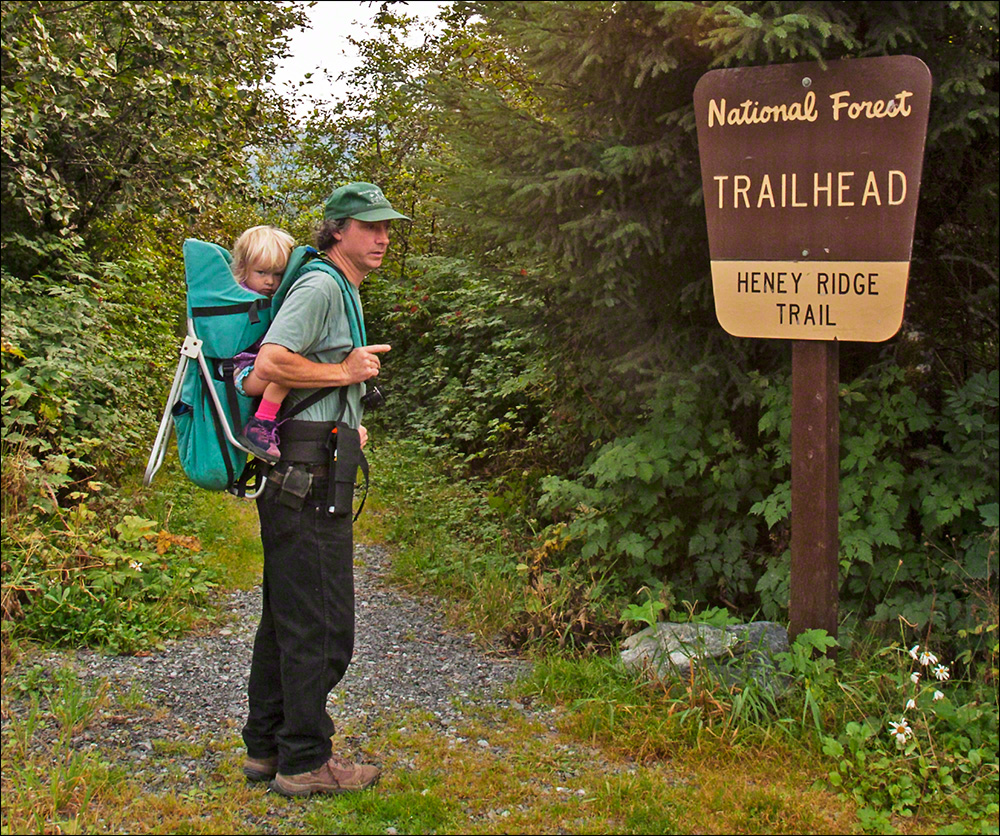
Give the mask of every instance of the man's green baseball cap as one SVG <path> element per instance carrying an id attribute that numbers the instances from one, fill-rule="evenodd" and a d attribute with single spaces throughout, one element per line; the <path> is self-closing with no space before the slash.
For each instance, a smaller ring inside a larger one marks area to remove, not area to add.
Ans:
<path id="1" fill-rule="evenodd" d="M 333 220 L 351 218 L 363 221 L 381 221 L 395 219 L 413 220 L 410 218 L 393 210 L 380 188 L 375 184 L 363 182 L 353 182 L 336 189 L 325 203 L 324 219 Z"/>

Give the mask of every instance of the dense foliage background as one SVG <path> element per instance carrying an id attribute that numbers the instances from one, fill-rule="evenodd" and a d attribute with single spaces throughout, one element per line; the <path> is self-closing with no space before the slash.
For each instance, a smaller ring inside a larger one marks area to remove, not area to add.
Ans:
<path id="1" fill-rule="evenodd" d="M 2 12 L 3 617 L 16 620 L 45 600 L 58 613 L 62 594 L 92 570 L 120 589 L 111 568 L 128 561 L 142 529 L 122 528 L 122 487 L 147 453 L 169 381 L 184 300 L 179 247 L 189 235 L 230 245 L 240 230 L 259 221 L 280 224 L 304 241 L 325 195 L 345 179 L 374 180 L 415 222 L 395 228 L 392 258 L 364 287 L 369 339 L 394 345 L 385 370 L 390 404 L 373 418 L 385 433 L 404 434 L 455 455 L 456 476 L 478 478 L 519 557 L 500 570 L 524 588 L 525 607 L 511 615 L 511 636 L 530 640 L 539 611 L 577 617 L 582 599 L 592 607 L 590 637 L 616 635 L 618 604 L 644 587 L 657 596 L 783 620 L 788 604 L 790 346 L 780 341 L 731 339 L 714 319 L 692 102 L 694 83 L 710 68 L 904 53 L 919 56 L 933 71 L 934 91 L 905 325 L 885 344 L 847 344 L 842 351 L 841 602 L 845 627 L 904 619 L 910 630 L 957 642 L 955 631 L 980 629 L 996 611 L 998 498 L 998 3 L 810 2 L 454 2 L 431 27 L 407 16 L 405 5 L 386 2 L 338 101 L 315 101 L 303 119 L 266 84 L 304 9 L 261 2 L 9 2 Z M 39 544 L 37 532 L 77 532 L 87 523 L 94 541 Z"/>

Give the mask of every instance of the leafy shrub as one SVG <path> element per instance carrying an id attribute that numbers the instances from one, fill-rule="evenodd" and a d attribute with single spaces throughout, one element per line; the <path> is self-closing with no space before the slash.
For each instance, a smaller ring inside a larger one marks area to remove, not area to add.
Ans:
<path id="1" fill-rule="evenodd" d="M 473 461 L 499 456 L 502 466 L 537 454 L 534 448 L 549 421 L 545 405 L 552 385 L 551 375 L 536 355 L 539 342 L 532 323 L 540 314 L 538 303 L 509 289 L 507 282 L 490 270 L 456 259 L 423 258 L 419 260 L 423 272 L 411 284 L 389 283 L 373 285 L 366 300 L 366 319 L 372 323 L 368 340 L 393 344 L 379 381 L 391 392 L 385 411 L 372 419 L 409 433 L 432 445 L 446 447 Z"/>
<path id="2" fill-rule="evenodd" d="M 951 667 L 917 644 L 907 652 L 895 643 L 875 653 L 873 665 L 850 669 L 842 674 L 840 686 L 852 701 L 853 716 L 835 733 L 822 736 L 822 750 L 833 761 L 829 782 L 849 793 L 859 804 L 859 820 L 869 828 L 886 829 L 892 815 L 911 816 L 920 813 L 941 815 L 944 811 L 965 821 L 963 832 L 988 832 L 995 824 L 1000 767 L 996 692 L 987 695 L 988 684 L 980 669 L 974 679 L 954 681 Z"/>
<path id="3" fill-rule="evenodd" d="M 713 384 L 713 372 L 702 367 L 664 379 L 640 429 L 596 449 L 578 478 L 546 477 L 540 504 L 565 531 L 571 545 L 552 557 L 567 565 L 580 558 L 615 580 L 614 588 L 629 594 L 640 586 L 668 582 L 679 596 L 751 610 L 760 607 L 768 619 L 784 618 L 788 593 L 790 510 L 790 390 L 787 377 L 750 376 L 743 386 L 744 411 L 758 411 L 757 436 L 747 433 L 736 405 L 702 396 Z M 939 411 L 917 396 L 898 366 L 886 365 L 841 388 L 841 481 L 840 485 L 841 605 L 854 622 L 869 619 L 888 624 L 901 613 L 915 629 L 968 630 L 978 625 L 997 576 L 998 374 L 979 372 L 947 395 Z"/>
<path id="4" fill-rule="evenodd" d="M 153 418 L 148 388 L 148 360 L 128 345 L 125 336 L 115 336 L 105 308 L 88 286 L 94 279 L 79 275 L 56 280 L 25 281 L 2 271 L 2 320 L 3 326 L 2 401 L 3 439 L 8 444 L 23 445 L 41 460 L 54 453 L 67 456 L 76 468 L 86 469 L 127 459 L 144 439 L 141 428 Z"/>
<path id="5" fill-rule="evenodd" d="M 135 461 L 156 422 L 164 376 L 150 373 L 158 367 L 152 358 L 169 329 L 169 306 L 153 306 L 151 294 L 139 293 L 127 262 L 104 270 L 103 284 L 75 244 L 29 242 L 46 269 L 26 279 L 2 270 L 2 480 L 3 521 L 2 608 L 4 639 L 11 633 L 58 644 L 99 646 L 122 652 L 153 644 L 183 628 L 186 606 L 203 600 L 215 576 L 186 553 L 168 554 L 168 548 L 195 544 L 167 533 L 138 532 L 126 516 L 136 497 L 124 498 L 105 478 L 120 480 L 128 464 Z M 136 325 L 146 326 L 139 339 L 133 336 Z"/>
<path id="6" fill-rule="evenodd" d="M 687 376 L 673 375 L 664 379 L 639 430 L 614 440 L 595 451 L 578 480 L 553 476 L 543 479 L 541 507 L 566 523 L 566 534 L 577 546 L 572 552 L 612 575 L 625 590 L 666 580 L 686 596 L 703 600 L 746 601 L 753 593 L 762 525 L 750 512 L 751 505 L 765 496 L 771 467 L 735 432 L 729 403 L 703 398 L 702 391 L 713 386 L 714 372 L 702 366 Z"/>
<path id="7" fill-rule="evenodd" d="M 195 537 L 174 535 L 151 520 L 121 512 L 129 503 L 113 495 L 109 486 L 91 481 L 79 486 L 67 481 L 67 474 L 52 470 L 53 456 L 46 465 L 19 477 L 33 486 L 24 493 L 50 497 L 47 509 L 35 504 L 5 516 L 2 534 L 2 609 L 4 640 L 11 634 L 57 645 L 102 647 L 114 652 L 129 652 L 160 643 L 164 637 L 180 634 L 192 617 L 191 605 L 202 604 L 215 584 L 216 572 L 205 565 L 199 542 Z M 3 461 L 5 491 L 18 477 L 11 472 L 17 465 L 34 459 L 9 455 Z"/>
<path id="8" fill-rule="evenodd" d="M 998 424 L 998 373 L 979 372 L 947 395 L 939 411 L 917 396 L 897 366 L 875 367 L 869 375 L 841 387 L 840 555 L 841 565 L 841 605 L 852 621 L 869 619 L 890 624 L 901 614 L 918 631 L 930 626 L 954 636 L 956 630 L 975 627 L 997 576 L 996 543 L 1000 428 Z M 789 446 L 790 414 L 787 398 L 770 395 L 762 403 L 761 429 L 770 436 L 769 448 L 776 457 Z M 757 587 L 765 614 L 778 617 L 787 602 L 788 551 L 762 575 Z M 785 479 L 751 511 L 764 517 L 774 532 L 785 532 L 790 524 L 790 483 Z"/>

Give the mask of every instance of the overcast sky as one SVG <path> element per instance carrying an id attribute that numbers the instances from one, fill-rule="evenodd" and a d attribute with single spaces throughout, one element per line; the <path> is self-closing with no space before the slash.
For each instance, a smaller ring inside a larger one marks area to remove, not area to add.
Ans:
<path id="1" fill-rule="evenodd" d="M 308 11 L 312 28 L 307 30 L 297 29 L 292 34 L 290 57 L 280 63 L 274 80 L 275 88 L 280 92 L 286 92 L 288 84 L 297 84 L 304 79 L 306 73 L 313 73 L 310 85 L 306 88 L 312 96 L 324 95 L 329 89 L 323 71 L 328 71 L 333 78 L 354 68 L 358 59 L 357 53 L 347 41 L 346 36 L 362 37 L 378 10 L 380 2 L 363 2 L 339 0 L 324 0 Z M 432 19 L 443 2 L 427 2 L 420 0 L 410 0 L 404 10 L 408 14 Z"/>

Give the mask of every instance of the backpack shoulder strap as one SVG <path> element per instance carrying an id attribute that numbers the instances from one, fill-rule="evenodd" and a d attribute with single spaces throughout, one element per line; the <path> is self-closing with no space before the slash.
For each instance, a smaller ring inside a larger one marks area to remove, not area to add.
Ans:
<path id="1" fill-rule="evenodd" d="M 355 290 L 349 286 L 349 282 L 343 274 L 323 253 L 319 258 L 307 265 L 307 269 L 320 269 L 333 277 L 340 287 L 345 306 L 351 332 L 352 342 L 356 348 L 367 344 L 367 339 L 364 320 Z"/>
<path id="2" fill-rule="evenodd" d="M 309 247 L 302 247 L 295 250 L 284 275 L 288 286 L 282 298 L 289 292 L 299 278 L 310 272 L 321 271 L 334 278 L 341 290 L 349 323 L 352 341 L 355 348 L 367 345 L 367 340 L 363 316 L 355 294 L 345 276 L 326 254 Z"/>
<path id="3" fill-rule="evenodd" d="M 356 298 L 349 287 L 347 279 L 327 255 L 311 247 L 297 247 L 290 257 L 286 269 L 282 286 L 279 290 L 281 296 L 280 303 L 298 280 L 304 275 L 317 270 L 332 276 L 337 282 L 342 294 L 348 319 L 353 347 L 357 348 L 367 344 L 364 320 Z M 282 421 L 286 421 L 318 402 L 340 387 L 324 387 L 316 390 L 290 408 L 282 417 Z M 346 406 L 345 402 L 341 407 L 341 413 Z"/>

